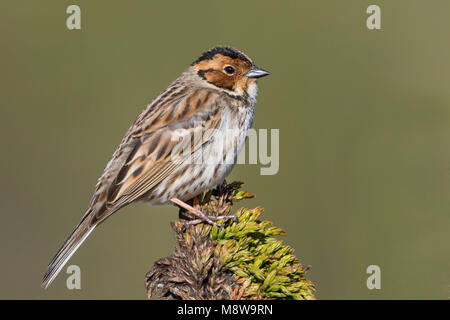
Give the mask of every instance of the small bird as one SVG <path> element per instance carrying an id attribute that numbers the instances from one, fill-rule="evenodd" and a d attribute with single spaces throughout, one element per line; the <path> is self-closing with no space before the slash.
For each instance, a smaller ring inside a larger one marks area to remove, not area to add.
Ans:
<path id="1" fill-rule="evenodd" d="M 206 223 L 218 225 L 217 220 L 227 218 L 231 216 L 214 217 L 206 215 L 200 210 L 185 203 L 205 191 L 220 185 L 230 172 L 245 141 L 253 121 L 257 92 L 257 78 L 269 75 L 268 71 L 257 67 L 247 55 L 237 49 L 227 46 L 218 46 L 205 52 L 196 60 L 171 84 L 154 99 L 141 113 L 128 130 L 99 179 L 87 210 L 81 221 L 51 261 L 43 279 L 42 286 L 47 288 L 73 254 L 93 230 L 113 213 L 132 202 L 143 201 L 151 205 L 174 203 L 197 217 L 188 224 Z"/>

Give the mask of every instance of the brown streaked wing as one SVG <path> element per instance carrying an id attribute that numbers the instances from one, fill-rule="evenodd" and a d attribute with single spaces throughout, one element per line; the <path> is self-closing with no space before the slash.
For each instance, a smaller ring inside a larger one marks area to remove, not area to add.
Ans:
<path id="1" fill-rule="evenodd" d="M 210 141 L 214 131 L 211 129 L 217 129 L 220 124 L 222 110 L 217 98 L 218 94 L 207 89 L 200 89 L 181 97 L 177 96 L 173 99 L 165 100 L 165 104 L 161 107 L 161 111 L 157 110 L 148 115 L 148 118 L 144 119 L 145 129 L 135 130 L 132 134 L 132 139 L 136 141 L 125 163 L 119 171 L 115 180 L 109 188 L 107 204 L 108 208 L 117 208 L 137 199 L 156 186 L 168 176 L 206 143 Z M 188 139 L 174 139 L 174 133 L 179 130 L 187 135 Z"/>

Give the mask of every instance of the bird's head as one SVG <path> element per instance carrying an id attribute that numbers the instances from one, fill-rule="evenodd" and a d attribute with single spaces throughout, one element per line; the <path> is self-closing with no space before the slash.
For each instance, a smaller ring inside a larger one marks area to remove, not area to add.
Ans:
<path id="1" fill-rule="evenodd" d="M 268 75 L 269 72 L 256 66 L 251 58 L 242 52 L 234 48 L 227 46 L 218 46 L 203 53 L 197 60 L 192 63 L 192 66 L 199 77 L 211 84 L 221 89 L 227 90 L 235 95 L 243 95 L 249 91 L 252 85 L 256 84 L 256 79 Z"/>

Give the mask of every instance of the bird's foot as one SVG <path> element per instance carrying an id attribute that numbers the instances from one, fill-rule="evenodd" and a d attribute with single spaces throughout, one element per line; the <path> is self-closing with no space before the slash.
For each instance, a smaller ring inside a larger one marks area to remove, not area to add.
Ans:
<path id="1" fill-rule="evenodd" d="M 191 220 L 184 223 L 184 228 L 189 226 L 194 225 L 201 223 L 205 223 L 217 226 L 223 229 L 224 225 L 217 222 L 217 221 L 221 220 L 234 219 L 237 223 L 238 221 L 237 217 L 233 215 L 227 215 L 211 216 L 204 213 L 200 210 L 176 198 L 169 200 L 192 214 L 197 217 L 197 219 Z"/>

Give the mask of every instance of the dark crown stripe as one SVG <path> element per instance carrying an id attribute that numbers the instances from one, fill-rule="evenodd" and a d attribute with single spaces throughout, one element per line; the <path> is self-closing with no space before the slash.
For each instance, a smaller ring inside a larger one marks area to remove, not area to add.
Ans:
<path id="1" fill-rule="evenodd" d="M 238 50 L 228 46 L 220 46 L 213 48 L 203 53 L 197 60 L 192 63 L 192 65 L 194 65 L 204 60 L 211 60 L 217 54 L 221 54 L 225 56 L 227 56 L 233 59 L 234 59 L 238 58 L 251 64 L 252 64 L 252 61 L 244 54 Z"/>

